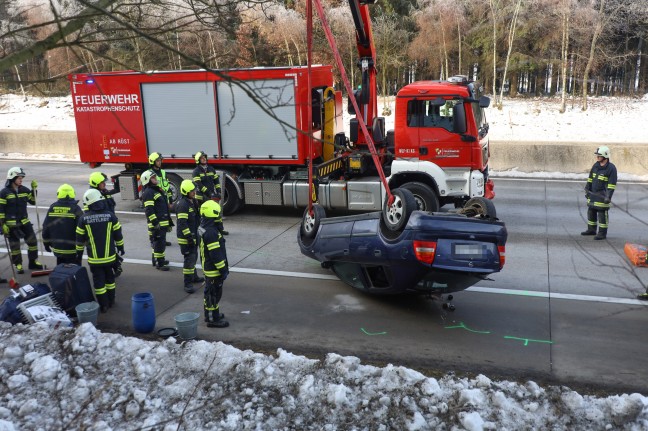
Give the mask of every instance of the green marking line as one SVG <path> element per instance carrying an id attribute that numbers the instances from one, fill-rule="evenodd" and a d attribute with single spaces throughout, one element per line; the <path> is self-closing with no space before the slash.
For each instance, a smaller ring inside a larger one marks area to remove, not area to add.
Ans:
<path id="1" fill-rule="evenodd" d="M 526 346 L 531 342 L 553 344 L 553 342 L 549 340 L 536 340 L 532 339 L 515 337 L 511 336 L 504 336 L 505 339 L 509 339 L 516 340 L 524 341 L 524 346 Z"/>
<path id="2" fill-rule="evenodd" d="M 361 328 L 361 331 L 365 333 L 367 335 L 373 336 L 376 335 L 385 335 L 388 333 L 386 332 L 378 332 L 372 333 L 367 331 L 363 328 Z"/>
<path id="3" fill-rule="evenodd" d="M 468 328 L 463 322 L 459 322 L 459 325 L 453 326 L 446 326 L 445 329 L 452 329 L 461 328 L 466 330 L 470 332 L 484 334 L 489 334 L 492 332 L 490 331 L 479 331 Z"/>

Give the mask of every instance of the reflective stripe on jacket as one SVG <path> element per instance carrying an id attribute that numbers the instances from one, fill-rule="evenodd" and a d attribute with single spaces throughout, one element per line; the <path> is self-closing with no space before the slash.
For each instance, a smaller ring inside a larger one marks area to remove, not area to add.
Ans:
<path id="1" fill-rule="evenodd" d="M 212 220 L 206 222 L 204 217 L 198 230 L 198 234 L 201 254 L 201 260 L 203 271 L 206 277 L 215 278 L 222 276 L 220 270 L 227 269 L 228 264 L 226 260 L 225 243 L 219 231 Z"/>
<path id="2" fill-rule="evenodd" d="M 159 186 L 147 185 L 144 189 L 142 196 L 149 229 L 157 228 L 157 226 L 167 228 L 170 224 L 170 216 L 167 196 Z"/>
<path id="3" fill-rule="evenodd" d="M 602 166 L 597 162 L 593 165 L 587 180 L 586 189 L 588 197 L 588 206 L 594 208 L 604 210 L 610 208 L 610 203 L 603 202 L 607 197 L 610 201 L 616 188 L 617 178 L 617 170 L 614 164 L 608 161 L 606 165 Z"/>
<path id="4" fill-rule="evenodd" d="M 200 220 L 198 215 L 199 211 L 199 207 L 198 202 L 194 199 L 192 200 L 185 196 L 184 196 L 176 203 L 177 225 L 177 236 L 179 245 L 184 245 L 188 244 L 188 239 L 191 238 L 196 239 L 197 231 Z"/>
<path id="5" fill-rule="evenodd" d="M 76 254 L 76 230 L 79 220 L 83 213 L 76 200 L 69 198 L 64 198 L 57 201 L 51 205 L 44 220 L 42 234 L 44 245 L 49 245 L 55 254 L 64 255 L 71 255 Z"/>
<path id="6" fill-rule="evenodd" d="M 11 187 L 5 187 L 0 192 L 0 224 L 5 223 L 10 227 L 30 224 L 27 209 L 27 204 L 35 205 L 35 198 L 32 190 L 22 185 L 15 190 Z"/>
<path id="7" fill-rule="evenodd" d="M 84 213 L 79 220 L 79 223 L 76 230 L 76 248 L 77 252 L 82 252 L 85 245 L 87 249 L 88 263 L 92 265 L 112 265 L 116 259 L 116 246 L 123 246 L 124 244 L 120 223 L 114 214 L 105 209 L 97 211 L 91 210 Z"/>
<path id="8" fill-rule="evenodd" d="M 213 167 L 208 165 L 205 167 L 199 165 L 193 170 L 192 179 L 196 188 L 196 199 L 203 201 L 212 198 L 212 194 L 215 197 L 220 197 L 221 191 L 221 185 L 219 176 Z"/>

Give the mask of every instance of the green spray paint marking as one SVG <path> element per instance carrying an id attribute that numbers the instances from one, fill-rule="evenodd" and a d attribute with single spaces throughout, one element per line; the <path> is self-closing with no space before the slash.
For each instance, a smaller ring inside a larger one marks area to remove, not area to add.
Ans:
<path id="1" fill-rule="evenodd" d="M 371 333 L 367 331 L 363 328 L 361 328 L 362 332 L 363 332 L 367 335 L 373 336 L 376 335 L 385 335 L 388 333 L 386 332 L 381 332 Z"/>
<path id="2" fill-rule="evenodd" d="M 479 331 L 468 328 L 463 322 L 459 322 L 459 325 L 453 326 L 446 326 L 445 329 L 452 329 L 461 328 L 473 333 L 490 334 L 490 331 Z"/>
<path id="3" fill-rule="evenodd" d="M 536 340 L 532 339 L 515 337 L 511 336 L 504 336 L 505 339 L 510 339 L 524 341 L 524 346 L 526 346 L 531 342 L 553 344 L 553 342 L 548 340 Z"/>

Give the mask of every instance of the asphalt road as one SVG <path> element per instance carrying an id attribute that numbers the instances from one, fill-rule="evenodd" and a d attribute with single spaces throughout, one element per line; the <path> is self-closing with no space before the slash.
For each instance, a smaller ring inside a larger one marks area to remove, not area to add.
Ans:
<path id="1" fill-rule="evenodd" d="M 456 312 L 445 311 L 437 300 L 416 297 L 376 298 L 356 291 L 337 280 L 333 274 L 301 255 L 295 240 L 301 217 L 301 210 L 248 208 L 226 219 L 228 257 L 233 270 L 226 283 L 221 308 L 232 325 L 226 329 L 213 329 L 200 325 L 197 337 L 266 352 L 282 349 L 319 358 L 329 352 L 356 356 L 369 363 L 402 365 L 431 373 L 462 372 L 514 379 L 564 384 L 587 390 L 646 392 L 648 345 L 648 304 L 633 299 L 648 283 L 648 268 L 632 268 L 622 250 L 626 242 L 648 244 L 646 184 L 619 183 L 613 201 L 618 206 L 610 212 L 610 230 L 606 242 L 579 236 L 586 224 L 582 181 L 495 179 L 498 216 L 506 222 L 509 233 L 504 270 L 465 292 L 455 293 Z M 166 250 L 173 267 L 167 274 L 152 269 L 144 216 L 138 209 L 138 203 L 121 201 L 116 194 L 120 220 L 125 230 L 126 258 L 125 272 L 117 281 L 117 308 L 100 317 L 98 328 L 131 334 L 131 294 L 146 291 L 154 294 L 158 328 L 174 325 L 174 315 L 186 311 L 202 311 L 202 295 L 183 293 L 179 247 L 175 243 Z M 39 181 L 39 216 L 42 222 L 46 207 L 55 200 L 55 189 L 64 181 L 75 186 L 79 198 L 85 191 L 90 170 L 82 164 L 2 160 L 0 173 L 17 164 L 27 170 L 26 184 L 34 177 Z M 0 273 L 6 277 L 10 274 L 4 247 L 0 247 Z M 119 170 L 106 166 L 101 170 L 110 176 Z M 33 281 L 26 273 L 18 279 L 23 284 Z M 51 265 L 56 261 L 46 254 L 42 260 Z M 32 210 L 31 219 L 36 224 L 36 215 Z"/>

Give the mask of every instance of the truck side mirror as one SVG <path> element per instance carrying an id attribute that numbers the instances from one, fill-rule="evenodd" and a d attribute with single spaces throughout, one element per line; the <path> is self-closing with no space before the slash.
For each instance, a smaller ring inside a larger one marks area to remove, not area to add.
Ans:
<path id="1" fill-rule="evenodd" d="M 490 98 L 486 96 L 481 96 L 479 99 L 479 107 L 481 108 L 485 108 L 489 107 L 490 103 Z"/>
<path id="2" fill-rule="evenodd" d="M 453 132 L 455 133 L 462 134 L 466 133 L 467 129 L 466 124 L 466 117 L 463 103 L 457 103 L 453 108 Z"/>

